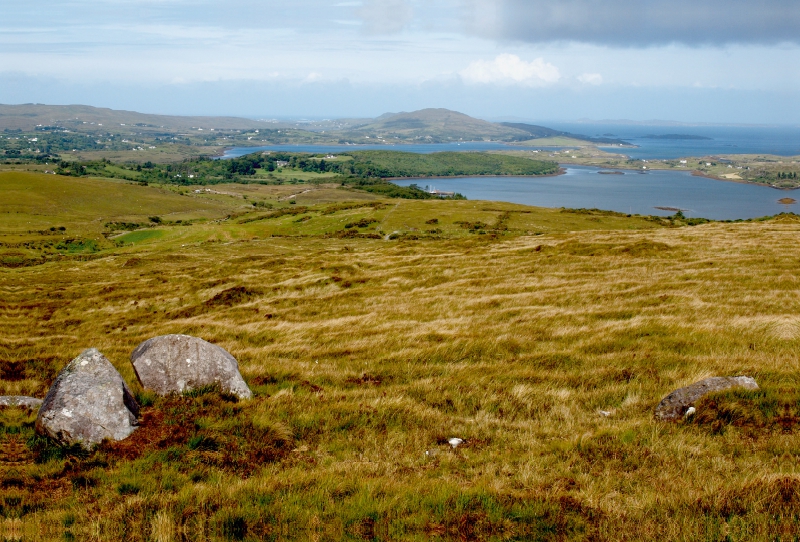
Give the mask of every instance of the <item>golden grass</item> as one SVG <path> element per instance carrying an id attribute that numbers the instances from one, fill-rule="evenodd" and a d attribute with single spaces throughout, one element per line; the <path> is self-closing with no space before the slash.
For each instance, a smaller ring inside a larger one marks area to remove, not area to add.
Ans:
<path id="1" fill-rule="evenodd" d="M 43 395 L 59 370 L 84 348 L 98 347 L 142 397 L 127 356 L 140 341 L 163 333 L 189 333 L 219 344 L 234 354 L 256 398 L 230 407 L 216 399 L 184 399 L 199 414 L 186 433 L 235 444 L 255 431 L 282 451 L 246 473 L 226 465 L 223 452 L 179 440 L 129 459 L 102 450 L 90 458 L 34 462 L 19 439 L 30 435 L 30 426 L 2 412 L 4 427 L 22 427 L 19 438 L 3 429 L 4 446 L 16 441 L 19 460 L 0 463 L 6 480 L 12 468 L 26 485 L 4 484 L 6 533 L 41 533 L 30 536 L 137 540 L 303 538 L 451 539 L 770 540 L 796 531 L 798 442 L 795 429 L 700 423 L 660 424 L 652 419 L 652 408 L 671 390 L 711 375 L 751 375 L 773 396 L 791 396 L 797 385 L 799 320 L 796 271 L 800 224 L 790 218 L 750 224 L 711 224 L 690 228 L 566 231 L 569 219 L 582 228 L 599 225 L 583 216 L 529 208 L 528 220 L 551 223 L 545 235 L 526 235 L 520 226 L 513 235 L 457 235 L 408 241 L 324 238 L 316 235 L 253 238 L 254 228 L 271 229 L 271 221 L 196 225 L 148 244 L 107 251 L 92 261 L 58 261 L 20 269 L 0 269 L 1 393 Z M 391 224 L 422 225 L 435 214 L 446 224 L 463 216 L 485 221 L 503 214 L 486 202 L 398 202 L 398 208 L 346 210 L 313 218 L 375 216 Z M 175 405 L 158 399 L 148 412 L 171 419 Z M 654 225 L 619 216 L 617 227 Z M 455 435 L 467 442 L 453 451 L 445 440 Z"/>

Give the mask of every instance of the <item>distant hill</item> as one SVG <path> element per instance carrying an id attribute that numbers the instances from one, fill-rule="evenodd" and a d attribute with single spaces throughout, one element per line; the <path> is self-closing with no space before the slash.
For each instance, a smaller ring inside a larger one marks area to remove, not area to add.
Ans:
<path id="1" fill-rule="evenodd" d="M 559 131 L 540 126 L 521 123 L 513 123 L 503 122 L 501 125 L 523 131 L 530 135 L 529 139 L 535 139 L 557 137 L 563 137 L 599 144 L 620 144 L 624 145 L 629 143 L 619 139 L 606 137 L 593 137 L 567 132 Z"/>
<path id="2" fill-rule="evenodd" d="M 596 144 L 628 144 L 620 139 L 601 137 L 592 137 L 560 131 L 541 126 L 522 123 L 496 123 L 474 118 L 459 112 L 438 108 L 440 109 L 425 109 L 413 112 L 387 113 L 361 125 L 342 132 L 352 138 L 376 137 L 387 142 L 397 141 L 436 142 L 473 141 L 489 140 L 507 142 L 519 142 L 545 138 L 564 137 Z"/>
<path id="3" fill-rule="evenodd" d="M 351 130 L 347 133 L 353 136 L 385 138 L 388 142 L 395 139 L 408 140 L 416 140 L 420 142 L 473 141 L 487 140 L 514 141 L 530 139 L 524 131 L 474 118 L 461 113 L 445 109 L 425 109 L 417 111 L 383 115 Z"/>
<path id="4" fill-rule="evenodd" d="M 521 123 L 515 123 L 505 122 L 500 124 L 504 126 L 516 129 L 524 132 L 528 134 L 530 139 L 537 139 L 542 138 L 563 136 L 565 132 L 560 131 L 536 125 Z"/>
<path id="5" fill-rule="evenodd" d="M 82 131 L 103 131 L 123 125 L 139 127 L 144 131 L 180 131 L 194 128 L 230 130 L 265 128 L 265 123 L 243 118 L 231 117 L 180 116 L 158 115 L 80 105 L 55 106 L 38 104 L 6 105 L 0 104 L 0 130 L 13 130 L 32 131 L 38 126 L 57 126 L 65 128 L 75 128 L 80 127 Z"/>

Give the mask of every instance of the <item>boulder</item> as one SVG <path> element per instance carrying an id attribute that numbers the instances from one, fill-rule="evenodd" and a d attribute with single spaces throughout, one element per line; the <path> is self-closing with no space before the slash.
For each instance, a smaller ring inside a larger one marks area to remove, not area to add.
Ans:
<path id="1" fill-rule="evenodd" d="M 235 395 L 241 399 L 252 399 L 252 393 L 240 374 L 237 361 L 230 353 L 218 346 L 196 337 L 175 334 L 156 337 L 141 343 L 132 353 L 130 358 L 137 376 L 143 387 L 154 391 L 160 395 L 183 392 L 205 386 L 218 385 L 222 391 Z"/>
<path id="2" fill-rule="evenodd" d="M 47 394 L 39 411 L 36 423 L 36 433 L 48 436 L 64 444 L 79 443 L 87 449 L 107 438 L 115 441 L 125 439 L 136 429 L 139 407 L 127 385 L 114 367 L 97 349 L 92 348 L 84 351 L 60 372 Z"/>
<path id="3" fill-rule="evenodd" d="M 26 408 L 31 410 L 35 410 L 39 408 L 43 402 L 41 399 L 25 396 L 0 396 L 0 407 L 11 407 Z"/>
<path id="4" fill-rule="evenodd" d="M 736 377 L 711 377 L 674 391 L 664 398 L 655 409 L 655 419 L 666 421 L 681 419 L 695 402 L 708 393 L 720 391 L 735 387 L 741 387 L 752 390 L 760 389 L 754 378 L 743 376 Z"/>

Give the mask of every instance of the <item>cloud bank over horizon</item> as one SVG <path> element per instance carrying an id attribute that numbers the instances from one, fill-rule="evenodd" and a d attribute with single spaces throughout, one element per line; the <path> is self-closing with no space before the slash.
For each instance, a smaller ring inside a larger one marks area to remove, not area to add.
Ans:
<path id="1" fill-rule="evenodd" d="M 720 46 L 730 44 L 763 44 L 800 43 L 800 4 L 795 0 L 656 0 L 561 0 L 469 0 L 470 14 L 469 27 L 478 34 L 492 39 L 517 40 L 533 43 L 544 43 L 554 41 L 571 41 L 621 47 L 643 47 L 674 44 L 697 46 Z"/>
<path id="2" fill-rule="evenodd" d="M 67 102 L 172 113 L 209 114 L 371 116 L 387 111 L 430 106 L 470 109 L 470 114 L 559 119 L 624 117 L 707 121 L 800 123 L 800 109 L 785 98 L 800 90 L 800 32 L 800 3 L 783 0 L 605 0 L 491 0 L 227 0 L 131 0 L 22 3 L 0 0 L 0 103 Z M 727 104 L 726 113 L 714 104 Z"/>

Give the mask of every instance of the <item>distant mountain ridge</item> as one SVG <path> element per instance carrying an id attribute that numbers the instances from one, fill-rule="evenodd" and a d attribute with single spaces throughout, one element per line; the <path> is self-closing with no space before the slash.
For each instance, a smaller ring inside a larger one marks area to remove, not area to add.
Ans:
<path id="1" fill-rule="evenodd" d="M 175 131 L 201 128 L 206 129 L 258 129 L 266 125 L 262 122 L 236 117 L 182 116 L 149 114 L 81 105 L 54 105 L 34 104 L 6 105 L 0 104 L 0 129 L 18 129 L 32 132 L 38 125 L 46 126 L 81 127 L 83 131 L 104 131 L 115 126 L 136 126 L 143 129 Z"/>
<path id="2" fill-rule="evenodd" d="M 592 137 L 555 130 L 546 127 L 516 122 L 491 122 L 443 108 L 430 108 L 410 112 L 386 113 L 374 119 L 342 119 L 323 121 L 269 121 L 230 117 L 158 115 L 80 105 L 48 105 L 38 104 L 0 105 L 0 130 L 36 131 L 48 126 L 76 132 L 94 133 L 135 128 L 138 133 L 178 133 L 193 130 L 197 133 L 214 130 L 270 132 L 281 136 L 280 144 L 291 144 L 294 140 L 307 142 L 311 140 L 318 144 L 413 143 L 447 143 L 473 141 L 490 141 L 518 143 L 545 138 L 568 138 L 595 144 L 626 144 L 623 140 L 601 137 Z"/>

